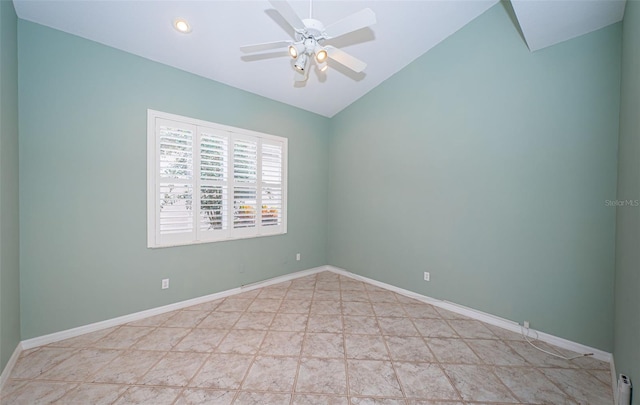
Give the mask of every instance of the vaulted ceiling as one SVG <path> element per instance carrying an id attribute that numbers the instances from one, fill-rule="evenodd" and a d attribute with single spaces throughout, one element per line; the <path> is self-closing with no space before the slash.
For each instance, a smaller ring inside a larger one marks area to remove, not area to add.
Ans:
<path id="1" fill-rule="evenodd" d="M 361 73 L 355 73 L 332 61 L 325 73 L 311 69 L 307 82 L 294 83 L 294 70 L 286 49 L 246 55 L 239 50 L 242 45 L 291 39 L 292 29 L 267 1 L 234 1 L 206 0 L 195 1 L 113 0 L 14 0 L 16 11 L 20 18 L 73 34 L 269 98 L 329 117 L 333 116 L 494 5 L 499 0 L 340 0 L 313 0 L 313 18 L 329 24 L 367 7 L 375 12 L 378 21 L 375 25 L 332 40 L 331 44 L 366 62 L 369 66 Z M 532 52 L 598 29 L 623 19 L 625 0 L 512 0 L 504 6 L 517 17 L 514 21 Z M 291 6 L 301 18 L 308 18 L 310 9 L 310 1 L 290 1 Z M 192 28 L 189 34 L 181 34 L 172 27 L 176 18 L 185 18 Z"/>

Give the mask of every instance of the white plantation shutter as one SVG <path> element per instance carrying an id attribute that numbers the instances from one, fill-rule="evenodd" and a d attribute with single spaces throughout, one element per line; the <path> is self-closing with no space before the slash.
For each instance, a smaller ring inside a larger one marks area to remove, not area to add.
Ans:
<path id="1" fill-rule="evenodd" d="M 283 144 L 280 142 L 271 142 L 266 140 L 262 142 L 262 164 L 261 193 L 262 197 L 261 206 L 262 217 L 261 218 L 262 226 L 277 228 L 282 225 L 282 215 L 284 207 L 283 200 Z"/>
<path id="2" fill-rule="evenodd" d="M 235 139 L 233 151 L 233 174 L 234 172 L 233 187 L 234 219 L 233 224 L 234 229 L 251 228 L 256 228 L 257 224 L 258 216 L 257 180 L 258 180 L 258 140 Z M 242 231 L 235 231 L 239 234 Z"/>
<path id="3" fill-rule="evenodd" d="M 199 211 L 200 215 L 199 222 L 199 239 L 213 239 L 227 235 L 228 225 L 228 164 L 229 160 L 228 155 L 229 134 L 208 128 L 201 128 L 199 132 L 199 143 L 200 147 L 199 162 L 200 173 L 199 177 L 200 183 L 198 188 L 200 201 Z"/>
<path id="4" fill-rule="evenodd" d="M 286 233 L 286 171 L 287 139 L 149 110 L 148 121 L 148 247 L 158 247 L 226 240 Z"/>
<path id="5" fill-rule="evenodd" d="M 193 143 L 195 136 L 195 127 L 183 123 L 166 120 L 157 120 L 156 128 L 158 135 L 157 141 L 159 157 L 158 162 L 158 191 L 156 195 L 159 206 L 157 213 L 158 225 L 158 238 L 161 243 L 176 243 L 191 240 L 193 229 Z"/>

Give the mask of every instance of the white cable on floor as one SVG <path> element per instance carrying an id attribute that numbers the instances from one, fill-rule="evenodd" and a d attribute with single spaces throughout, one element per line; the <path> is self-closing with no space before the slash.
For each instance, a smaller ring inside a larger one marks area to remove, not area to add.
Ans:
<path id="1" fill-rule="evenodd" d="M 594 356 L 594 353 L 585 353 L 577 355 L 572 357 L 568 357 L 553 353 L 536 346 L 533 342 L 529 340 L 529 334 L 530 328 L 526 328 L 527 330 L 527 334 L 523 333 L 525 328 L 521 325 L 521 331 L 522 335 L 527 342 L 533 347 L 538 350 L 552 356 L 565 360 L 570 361 L 578 358 L 590 356 Z M 538 340 L 538 336 L 537 331 L 533 331 L 536 333 L 536 337 L 534 340 L 534 342 Z"/>

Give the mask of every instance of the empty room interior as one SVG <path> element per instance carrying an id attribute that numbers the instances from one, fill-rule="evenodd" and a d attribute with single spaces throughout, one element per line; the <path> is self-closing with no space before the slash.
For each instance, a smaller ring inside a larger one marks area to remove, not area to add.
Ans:
<path id="1" fill-rule="evenodd" d="M 535 404 L 640 405 L 632 386 L 640 384 L 640 4 L 637 0 L 315 1 L 118 1 L 0 0 L 0 404 L 401 404 L 408 405 Z"/>

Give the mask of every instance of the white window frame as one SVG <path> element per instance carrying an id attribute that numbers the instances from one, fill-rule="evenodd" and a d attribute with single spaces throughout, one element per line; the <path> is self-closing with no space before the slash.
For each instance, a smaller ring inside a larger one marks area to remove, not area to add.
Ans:
<path id="1" fill-rule="evenodd" d="M 148 109 L 147 114 L 147 248 L 157 248 L 216 242 L 285 234 L 287 233 L 287 215 L 288 139 L 277 136 L 182 116 Z M 160 235 L 160 156 L 158 122 L 167 120 L 192 128 L 194 136 L 192 144 L 193 156 L 193 177 L 188 183 L 192 186 L 193 194 L 192 212 L 193 220 L 193 231 L 185 232 L 174 238 Z M 211 133 L 227 138 L 227 178 L 224 183 L 227 188 L 227 202 L 226 209 L 227 229 L 204 231 L 200 230 L 200 198 L 199 193 L 202 180 L 200 176 L 200 146 L 201 132 Z M 233 168 L 233 156 L 234 142 L 237 138 L 257 142 L 257 166 L 255 226 L 250 228 L 234 228 L 234 208 L 233 191 L 236 184 Z M 281 222 L 276 225 L 263 226 L 262 218 L 262 148 L 263 143 L 282 145 L 282 172 L 281 191 L 282 195 Z"/>

